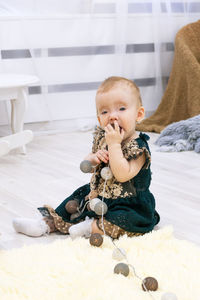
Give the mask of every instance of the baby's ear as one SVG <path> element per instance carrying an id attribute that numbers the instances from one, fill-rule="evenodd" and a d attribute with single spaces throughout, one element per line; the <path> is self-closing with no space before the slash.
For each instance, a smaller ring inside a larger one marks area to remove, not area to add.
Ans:
<path id="1" fill-rule="evenodd" d="M 144 119 L 145 113 L 144 107 L 142 106 L 140 106 L 138 110 L 137 115 L 136 121 L 139 122 L 140 122 Z"/>

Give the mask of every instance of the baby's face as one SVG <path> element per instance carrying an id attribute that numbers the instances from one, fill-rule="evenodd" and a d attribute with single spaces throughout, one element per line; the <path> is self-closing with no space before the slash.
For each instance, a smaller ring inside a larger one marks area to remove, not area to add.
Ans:
<path id="1" fill-rule="evenodd" d="M 114 121 L 117 121 L 120 128 L 124 130 L 124 140 L 131 139 L 135 134 L 135 130 L 136 122 L 138 118 L 138 112 L 140 108 L 138 102 L 138 96 L 136 92 L 134 93 L 130 87 L 125 87 L 117 86 L 105 93 L 97 93 L 96 100 L 97 115 L 100 124 L 103 129 L 110 123 L 114 128 Z"/>

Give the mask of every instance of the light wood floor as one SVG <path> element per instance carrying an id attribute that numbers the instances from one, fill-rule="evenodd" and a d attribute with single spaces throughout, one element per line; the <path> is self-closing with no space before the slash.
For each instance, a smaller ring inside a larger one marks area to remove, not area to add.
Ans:
<path id="1" fill-rule="evenodd" d="M 31 238 L 21 234 L 17 234 L 12 227 L 12 219 L 19 216 L 28 217 L 40 217 L 36 208 L 44 204 L 49 204 L 55 207 L 62 201 L 72 192 L 81 185 L 88 182 L 90 178 L 90 174 L 84 174 L 79 170 L 79 165 L 82 160 L 91 149 L 92 136 L 91 132 L 77 132 L 73 133 L 64 133 L 52 135 L 36 136 L 32 142 L 27 146 L 28 154 L 24 155 L 13 153 L 0 158 L 0 248 L 7 249 L 33 243 L 47 243 L 59 238 L 66 238 L 66 236 L 55 234 L 38 238 Z M 152 152 L 152 168 L 153 176 L 151 190 L 154 194 L 157 202 L 157 209 L 161 216 L 161 221 L 157 229 L 167 225 L 173 225 L 175 236 L 182 239 L 186 239 L 200 245 L 200 155 L 193 152 L 171 153 L 161 153 L 156 151 L 156 147 L 153 143 L 158 135 L 150 133 L 151 137 L 150 144 Z"/>

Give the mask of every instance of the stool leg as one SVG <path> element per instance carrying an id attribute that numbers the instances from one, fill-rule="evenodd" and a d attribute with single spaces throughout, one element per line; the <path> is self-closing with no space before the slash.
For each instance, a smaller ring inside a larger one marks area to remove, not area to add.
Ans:
<path id="1" fill-rule="evenodd" d="M 12 99 L 11 102 L 11 128 L 13 133 L 17 133 L 23 131 L 24 121 L 24 116 L 27 106 L 27 88 L 23 87 L 25 88 L 21 88 L 18 94 L 18 98 L 16 99 Z M 20 153 L 21 151 L 24 155 L 26 152 L 26 148 L 24 144 L 20 149 Z"/>
<path id="2" fill-rule="evenodd" d="M 0 157 L 6 154 L 10 151 L 10 145 L 8 141 L 4 140 L 1 138 L 0 141 Z"/>
<path id="3" fill-rule="evenodd" d="M 11 150 L 19 148 L 23 145 L 24 145 L 30 142 L 33 138 L 33 134 L 31 130 L 23 130 L 23 131 L 7 136 L 0 138 L 0 150 L 4 149 L 5 147 L 5 142 L 8 144 L 9 148 L 9 150 Z M 0 151 L 0 155 L 1 157 L 1 152 L 3 151 Z M 3 144 L 4 141 L 4 146 Z"/>

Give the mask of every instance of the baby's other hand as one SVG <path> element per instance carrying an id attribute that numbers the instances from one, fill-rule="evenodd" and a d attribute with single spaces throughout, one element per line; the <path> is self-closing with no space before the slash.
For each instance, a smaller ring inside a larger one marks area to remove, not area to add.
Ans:
<path id="1" fill-rule="evenodd" d="M 100 164 L 101 162 L 108 163 L 109 159 L 108 151 L 106 150 L 101 150 L 97 151 L 94 155 L 94 160 L 96 164 Z"/>

